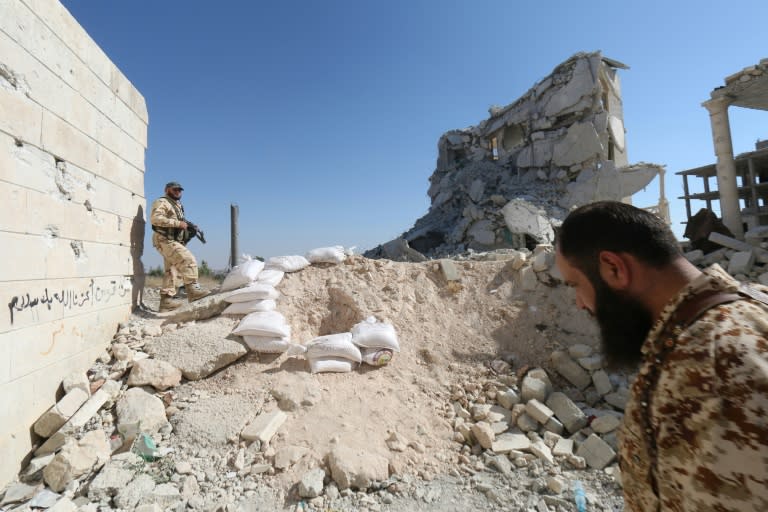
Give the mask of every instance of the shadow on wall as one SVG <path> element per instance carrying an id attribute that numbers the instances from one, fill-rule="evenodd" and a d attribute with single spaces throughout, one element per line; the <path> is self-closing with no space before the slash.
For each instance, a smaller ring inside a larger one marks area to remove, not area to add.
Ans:
<path id="1" fill-rule="evenodd" d="M 144 248 L 145 224 L 143 207 L 140 205 L 132 222 L 130 237 L 131 249 L 131 254 L 133 266 L 133 270 L 132 307 L 134 309 L 139 308 L 144 310 L 143 297 L 143 292 L 145 281 L 144 267 L 141 258 L 143 254 Z"/>

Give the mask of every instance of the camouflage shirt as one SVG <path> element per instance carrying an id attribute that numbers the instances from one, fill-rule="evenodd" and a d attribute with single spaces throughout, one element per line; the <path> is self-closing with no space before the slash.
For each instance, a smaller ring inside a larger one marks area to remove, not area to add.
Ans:
<path id="1" fill-rule="evenodd" d="M 678 336 L 675 344 L 661 364 L 657 383 L 648 408 L 641 400 L 640 379 L 635 379 L 620 435 L 620 456 L 626 508 L 632 511 L 768 511 L 768 306 L 750 298 L 720 305 L 708 310 Z M 740 283 L 714 264 L 670 301 L 646 338 L 643 349 L 646 358 L 640 369 L 640 376 L 648 373 L 650 364 L 660 349 L 663 327 L 680 303 L 692 294 L 709 289 L 735 293 Z M 657 454 L 654 466 L 646 434 L 647 420 L 655 437 Z M 756 290 L 765 291 L 765 287 L 755 286 Z"/>
<path id="2" fill-rule="evenodd" d="M 166 196 L 164 196 L 155 200 L 152 205 L 150 219 L 150 225 L 163 228 L 179 228 L 183 218 L 183 207 L 179 201 L 175 201 L 176 209 L 172 204 L 173 200 Z"/>

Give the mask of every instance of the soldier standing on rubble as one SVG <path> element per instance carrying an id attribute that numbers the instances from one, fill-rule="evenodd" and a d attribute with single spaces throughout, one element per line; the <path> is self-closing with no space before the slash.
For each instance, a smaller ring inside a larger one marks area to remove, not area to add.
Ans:
<path id="1" fill-rule="evenodd" d="M 188 224 L 185 220 L 183 207 L 180 200 L 184 188 L 177 182 L 168 182 L 165 187 L 165 195 L 155 200 L 152 206 L 150 220 L 153 231 L 153 245 L 163 257 L 165 272 L 161 290 L 160 311 L 168 311 L 181 307 L 181 302 L 174 299 L 177 289 L 175 279 L 177 273 L 184 284 L 189 303 L 209 295 L 211 292 L 200 286 L 198 282 L 198 269 L 195 257 L 185 245 L 189 238 L 187 234 Z"/>
<path id="2" fill-rule="evenodd" d="M 626 507 L 632 511 L 768 511 L 768 298 L 763 287 L 742 285 L 715 264 L 702 272 L 684 258 L 673 234 L 659 218 L 643 210 L 619 202 L 599 202 L 577 208 L 565 220 L 558 234 L 556 260 L 564 281 L 575 289 L 577 306 L 592 313 L 600 327 L 603 351 L 609 365 L 641 366 L 632 387 L 620 434 L 620 461 Z"/>

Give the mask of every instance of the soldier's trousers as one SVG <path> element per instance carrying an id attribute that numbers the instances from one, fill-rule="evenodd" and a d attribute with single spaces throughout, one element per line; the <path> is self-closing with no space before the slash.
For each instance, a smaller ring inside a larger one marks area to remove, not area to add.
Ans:
<path id="1" fill-rule="evenodd" d="M 175 279 L 177 275 L 183 282 L 186 285 L 197 282 L 198 278 L 198 269 L 195 257 L 184 245 L 178 242 L 169 240 L 155 232 L 153 235 L 153 245 L 163 257 L 165 272 L 160 294 L 174 296 L 177 290 Z"/>

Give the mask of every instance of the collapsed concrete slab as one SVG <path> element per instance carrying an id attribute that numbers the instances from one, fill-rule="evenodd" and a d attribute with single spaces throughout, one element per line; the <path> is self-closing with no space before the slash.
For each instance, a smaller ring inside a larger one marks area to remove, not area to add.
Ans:
<path id="1" fill-rule="evenodd" d="M 393 259 L 401 261 L 419 261 L 418 254 L 430 257 L 450 256 L 470 249 L 483 251 L 504 248 L 533 248 L 536 244 L 552 242 L 554 229 L 572 207 L 598 200 L 625 200 L 648 185 L 657 176 L 663 181 L 663 166 L 643 163 L 630 166 L 628 161 L 618 69 L 628 69 L 625 65 L 595 53 L 577 53 L 561 64 L 513 104 L 489 109 L 490 117 L 476 126 L 447 132 L 439 139 L 436 169 L 429 179 L 430 210 L 401 236 L 364 253 L 368 257 Z M 664 193 L 654 210 L 668 222 Z"/>

